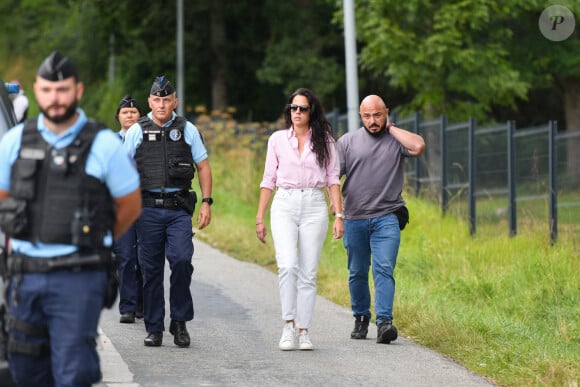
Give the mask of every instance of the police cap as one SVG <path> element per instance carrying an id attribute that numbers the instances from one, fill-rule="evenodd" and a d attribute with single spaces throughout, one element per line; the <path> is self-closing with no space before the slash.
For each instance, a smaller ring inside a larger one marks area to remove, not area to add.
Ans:
<path id="1" fill-rule="evenodd" d="M 138 105 L 136 100 L 131 96 L 129 95 L 125 95 L 120 101 L 115 114 L 115 118 L 119 119 L 118 118 L 119 113 L 122 108 L 129 108 L 133 107 L 137 109 L 140 115 L 142 114 L 139 105 Z"/>
<path id="2" fill-rule="evenodd" d="M 173 86 L 165 76 L 158 76 L 155 80 L 151 88 L 150 94 L 155 96 L 164 97 L 169 95 L 175 93 L 175 89 Z"/>
<path id="3" fill-rule="evenodd" d="M 75 65 L 70 61 L 68 57 L 63 56 L 58 50 L 55 50 L 46 58 L 38 69 L 37 75 L 49 81 L 60 81 L 73 76 L 78 81 L 78 74 Z"/>

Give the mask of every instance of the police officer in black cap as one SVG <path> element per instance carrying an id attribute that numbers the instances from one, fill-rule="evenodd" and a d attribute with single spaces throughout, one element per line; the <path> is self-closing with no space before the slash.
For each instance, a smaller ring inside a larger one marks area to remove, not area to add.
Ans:
<path id="1" fill-rule="evenodd" d="M 143 284 L 140 267 L 137 258 L 138 250 L 136 228 L 133 224 L 128 231 L 114 244 L 114 252 L 118 260 L 119 292 L 119 301 L 120 323 L 134 323 L 136 318 L 143 318 L 142 288 Z M 135 124 L 141 115 L 141 110 L 136 100 L 131 95 L 125 95 L 119 102 L 116 112 L 115 117 L 121 126 L 119 136 L 123 139 L 128 129 Z"/>
<path id="2" fill-rule="evenodd" d="M 40 65 L 33 88 L 40 114 L 13 128 L 0 140 L 0 226 L 11 238 L 11 251 L 7 260 L 9 323 L 9 365 L 13 379 L 20 386 L 88 386 L 99 382 L 102 376 L 96 346 L 97 330 L 101 310 L 114 304 L 117 289 L 111 252 L 113 241 L 124 233 L 140 214 L 141 202 L 139 176 L 116 133 L 88 117 L 77 105 L 84 92 L 75 65 L 56 50 Z"/>
<path id="3" fill-rule="evenodd" d="M 123 140 L 128 129 L 141 117 L 142 113 L 138 103 L 133 97 L 129 95 L 125 95 L 120 101 L 116 110 L 115 119 L 120 123 L 121 127 L 119 134 Z"/>
<path id="4" fill-rule="evenodd" d="M 165 76 L 158 76 L 151 87 L 148 103 L 151 111 L 130 128 L 125 137 L 125 148 L 136 161 L 140 172 L 143 203 L 143 211 L 136 225 L 139 244 L 139 260 L 143 276 L 144 317 L 147 336 L 144 341 L 145 346 L 162 346 L 165 313 L 163 279 L 166 257 L 171 270 L 169 298 L 170 304 L 170 322 L 169 331 L 174 337 L 174 343 L 180 347 L 189 347 L 190 337 L 185 324 L 194 318 L 194 310 L 190 288 L 192 272 L 193 235 L 191 222 L 197 198 L 195 191 L 191 191 L 192 180 L 196 171 L 202 198 L 197 217 L 198 228 L 202 229 L 210 224 L 212 199 L 212 177 L 208 156 L 201 134 L 193 124 L 174 112 L 178 104 L 175 89 Z"/>

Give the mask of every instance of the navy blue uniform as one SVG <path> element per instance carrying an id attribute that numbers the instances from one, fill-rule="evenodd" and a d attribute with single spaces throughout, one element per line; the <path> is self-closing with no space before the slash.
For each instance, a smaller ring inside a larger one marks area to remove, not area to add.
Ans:
<path id="1" fill-rule="evenodd" d="M 122 314 L 140 312 L 142 311 L 142 293 L 143 281 L 141 272 L 137 257 L 138 253 L 138 243 L 136 227 L 134 224 L 114 245 L 114 252 L 118 260 L 119 290 L 119 312 Z"/>
<path id="2" fill-rule="evenodd" d="M 190 289 L 193 267 L 191 262 L 194 249 L 192 240 L 193 236 L 191 218 L 192 214 L 177 206 L 163 205 L 172 201 L 173 197 L 184 191 L 188 191 L 191 184 L 191 178 L 186 179 L 185 185 L 177 186 L 161 182 L 156 185 L 148 177 L 154 173 L 169 177 L 170 172 L 161 161 L 167 159 L 166 149 L 172 142 L 183 141 L 189 152 L 188 156 L 195 164 L 206 160 L 208 156 L 200 133 L 192 123 L 186 121 L 182 131 L 166 130 L 179 118 L 172 112 L 172 118 L 162 128 L 156 127 L 150 131 L 143 129 L 140 123 L 133 125 L 125 135 L 124 144 L 128 153 L 137 160 L 142 182 L 143 198 L 143 210 L 136 224 L 139 250 L 138 257 L 143 276 L 143 293 L 145 326 L 148 333 L 159 333 L 164 331 L 165 303 L 163 286 L 165 259 L 167 259 L 171 270 L 169 299 L 171 320 L 182 322 L 193 320 L 194 308 Z M 139 157 L 139 148 L 146 145 L 151 152 Z M 147 165 L 147 158 L 159 158 L 160 162 Z M 150 171 L 160 164 L 163 171 Z M 153 116 L 151 112 L 147 116 L 152 120 Z"/>
<path id="3" fill-rule="evenodd" d="M 12 329 L 10 338 L 23 343 L 35 344 L 41 349 L 39 354 L 12 353 L 9 360 L 12 375 L 19 386 L 89 386 L 101 380 L 99 359 L 96 349 L 96 341 L 99 316 L 103 307 L 107 285 L 107 273 L 104 269 L 80 270 L 63 269 L 44 272 L 26 272 L 11 279 L 7 300 L 11 317 L 41 329 L 41 335 L 23 333 Z M 87 174 L 93 176 L 105 184 L 113 198 L 125 196 L 139 189 L 139 175 L 115 133 L 107 129 L 98 132 L 92 144 L 85 168 Z M 75 244 L 33 242 L 23 239 L 11 238 L 12 253 L 45 262 L 76 254 L 79 250 Z M 11 167 L 19 156 L 24 124 L 20 124 L 8 132 L 0 143 L 0 191 L 11 191 Z M 37 119 L 38 131 L 46 142 L 56 149 L 67 147 L 75 140 L 88 120 L 82 109 L 77 109 L 78 119 L 70 128 L 58 135 L 50 131 L 44 123 L 42 113 Z M 110 248 L 112 244 L 112 234 L 102 242 Z"/>

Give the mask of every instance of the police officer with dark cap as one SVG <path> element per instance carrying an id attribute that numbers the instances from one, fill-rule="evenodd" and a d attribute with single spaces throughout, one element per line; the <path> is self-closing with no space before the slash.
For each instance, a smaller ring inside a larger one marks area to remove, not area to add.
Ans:
<path id="1" fill-rule="evenodd" d="M 0 226 L 11 238 L 11 249 L 8 255 L 5 273 L 8 279 L 7 300 L 9 316 L 8 356 L 11 374 L 17 386 L 89 386 L 100 381 L 102 377 L 96 345 L 97 331 L 101 309 L 114 305 L 117 288 L 111 250 L 114 239 L 120 237 L 139 216 L 141 209 L 139 176 L 116 133 L 86 115 L 77 105 L 83 94 L 84 87 L 71 60 L 55 50 L 41 65 L 37 73 L 33 88 L 40 114 L 13 128 L 0 140 Z"/>
<path id="2" fill-rule="evenodd" d="M 138 250 L 136 228 L 134 223 L 114 245 L 114 252 L 118 262 L 119 290 L 119 301 L 120 323 L 134 323 L 136 318 L 143 318 L 142 288 L 143 284 L 141 272 L 137 257 Z M 115 117 L 122 127 L 118 133 L 122 140 L 128 129 L 135 124 L 141 115 L 141 110 L 136 100 L 131 95 L 125 95 L 120 101 L 115 114 Z"/>
<path id="3" fill-rule="evenodd" d="M 141 116 L 142 112 L 137 102 L 133 97 L 129 95 L 125 95 L 120 101 L 116 110 L 115 119 L 120 123 L 121 127 L 119 134 L 122 140 L 123 139 L 127 131 L 132 125 L 136 123 Z"/>
<path id="4" fill-rule="evenodd" d="M 165 76 L 158 76 L 151 87 L 148 103 L 151 111 L 130 128 L 126 135 L 124 144 L 129 154 L 135 158 L 140 173 L 143 204 L 142 213 L 136 224 L 139 246 L 139 260 L 143 276 L 144 318 L 147 335 L 144 341 L 145 346 L 162 346 L 165 313 L 164 290 L 163 286 L 165 258 L 171 270 L 169 298 L 170 306 L 170 322 L 169 331 L 174 337 L 174 343 L 180 347 L 189 347 L 190 337 L 185 324 L 194 318 L 194 310 L 190 288 L 192 272 L 193 235 L 191 222 L 197 200 L 196 192 L 191 190 L 192 180 L 196 171 L 202 198 L 197 217 L 198 228 L 202 229 L 210 224 L 212 199 L 212 177 L 208 156 L 201 134 L 193 124 L 174 112 L 178 104 L 175 89 Z"/>

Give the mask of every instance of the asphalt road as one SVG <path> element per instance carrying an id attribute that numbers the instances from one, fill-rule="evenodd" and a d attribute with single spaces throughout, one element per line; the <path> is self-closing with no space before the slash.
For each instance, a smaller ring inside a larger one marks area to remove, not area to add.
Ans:
<path id="1" fill-rule="evenodd" d="M 178 348 L 173 343 L 173 337 L 166 331 L 162 347 L 145 347 L 142 342 L 146 335 L 142 319 L 133 324 L 120 324 L 117 307 L 103 311 L 100 326 L 102 333 L 99 342 L 99 352 L 102 364 L 103 382 L 98 386 L 168 386 L 356 386 L 491 386 L 492 384 L 449 359 L 402 337 L 388 345 L 376 344 L 376 327 L 371 325 L 367 340 L 350 340 L 353 319 L 349 310 L 318 296 L 312 325 L 310 331 L 315 351 L 281 351 L 277 348 L 282 326 L 276 275 L 256 265 L 238 261 L 195 239 L 194 270 L 192 285 L 196 318 L 187 325 L 193 342 L 190 348 Z M 169 324 L 169 304 L 166 300 L 166 330 Z M 169 273 L 166 269 L 165 293 L 167 301 Z"/>

